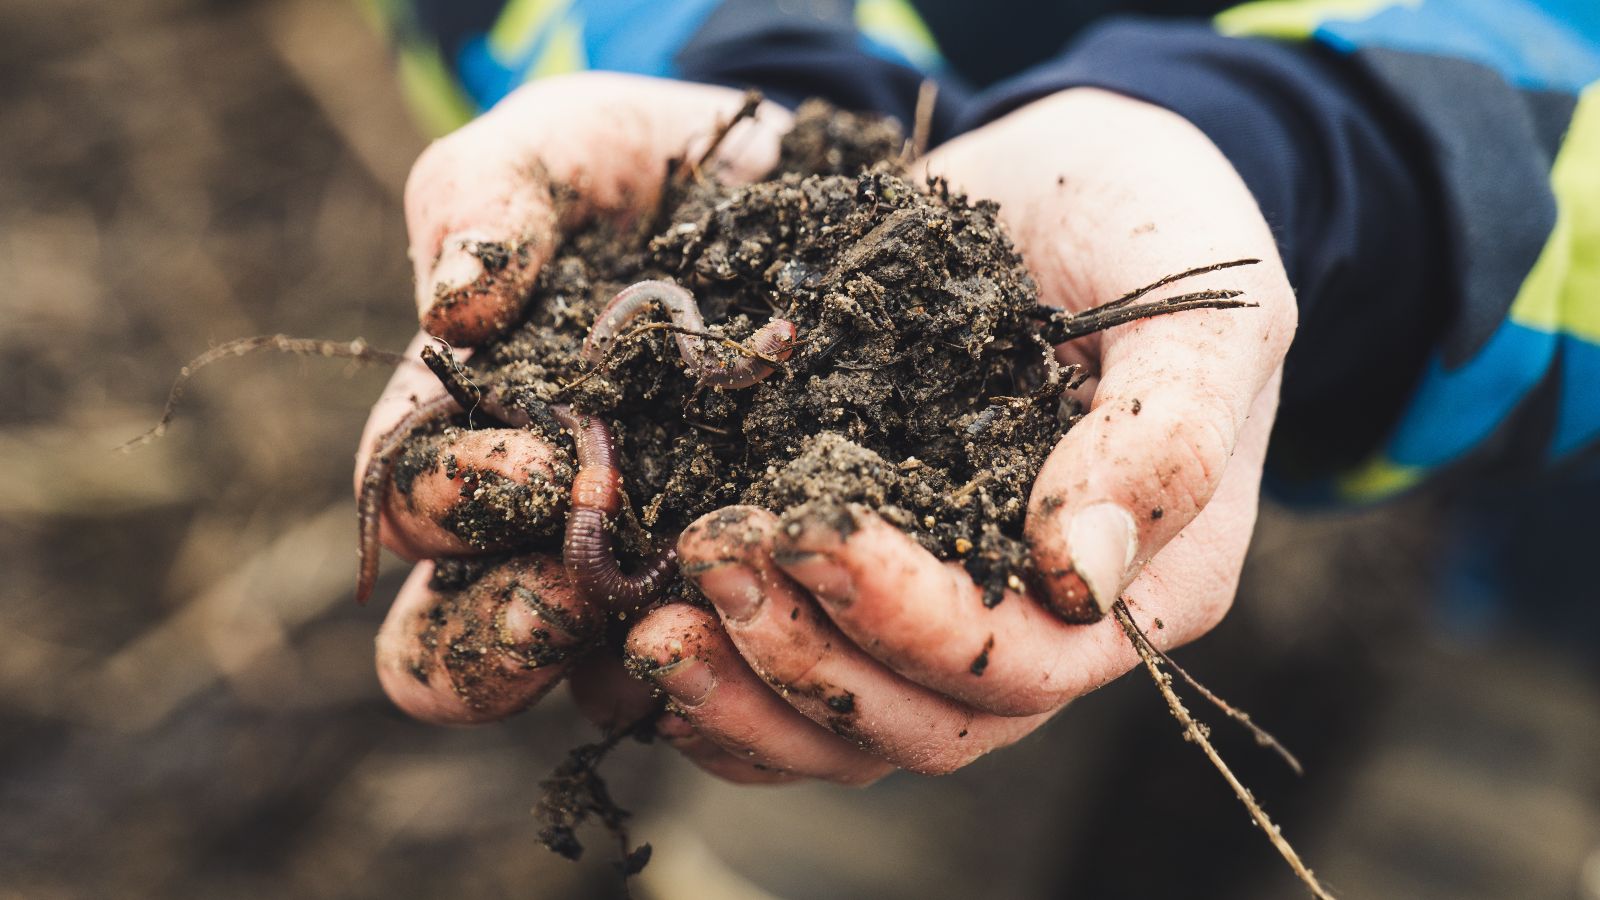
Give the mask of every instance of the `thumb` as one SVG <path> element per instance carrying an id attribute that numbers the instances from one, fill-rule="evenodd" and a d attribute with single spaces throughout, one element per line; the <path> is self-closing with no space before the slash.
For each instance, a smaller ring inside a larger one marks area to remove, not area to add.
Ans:
<path id="1" fill-rule="evenodd" d="M 1247 298 L 1260 301 L 1260 307 L 1186 312 L 1127 325 L 1106 334 L 1101 360 L 1102 374 L 1089 412 L 1062 438 L 1044 464 L 1031 495 L 1026 532 L 1037 566 L 1038 584 L 1054 609 L 1068 621 L 1087 622 L 1101 618 L 1144 564 L 1195 519 L 1217 490 L 1250 413 L 1275 410 L 1276 403 L 1256 404 L 1263 391 L 1275 395 L 1283 349 L 1293 325 L 1292 300 L 1281 268 L 1273 261 L 1247 277 Z"/>
<path id="2" fill-rule="evenodd" d="M 539 81 L 517 90 L 485 115 L 427 148 L 414 166 L 406 186 L 405 205 L 418 308 L 424 331 L 463 347 L 480 343 L 515 322 L 543 264 L 552 256 L 561 232 L 598 213 L 627 217 L 651 208 L 659 198 L 668 160 L 692 153 L 741 108 L 745 95 L 732 89 L 610 73 L 586 73 Z M 779 137 L 787 127 L 788 112 L 764 103 L 752 123 L 738 127 L 718 151 L 733 179 L 749 179 L 771 168 L 777 159 Z"/>

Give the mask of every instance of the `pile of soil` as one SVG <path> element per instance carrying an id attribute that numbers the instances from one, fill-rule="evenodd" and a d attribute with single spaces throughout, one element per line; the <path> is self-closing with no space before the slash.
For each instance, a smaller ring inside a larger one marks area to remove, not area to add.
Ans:
<path id="1" fill-rule="evenodd" d="M 699 516 L 729 504 L 754 504 L 781 513 L 859 502 L 872 507 L 941 559 L 962 561 L 992 604 L 1029 577 L 1029 558 L 1021 538 L 1028 490 L 1046 455 L 1072 421 L 1060 399 L 1074 373 L 1062 370 L 1038 332 L 1036 287 L 997 219 L 995 203 L 968 200 L 939 180 L 914 184 L 896 161 L 904 144 L 897 125 L 811 103 L 802 107 L 770 178 L 747 186 L 726 186 L 710 175 L 670 178 L 655 220 L 626 231 L 600 220 L 568 236 L 539 278 L 524 322 L 476 353 L 468 364 L 475 381 L 531 413 L 559 446 L 569 447 L 543 407 L 557 401 L 608 420 L 617 439 L 629 508 L 619 524 L 623 548 L 638 554 L 670 540 Z M 667 279 L 690 289 L 714 334 L 742 342 L 775 315 L 798 325 L 797 345 L 781 370 L 750 388 L 724 390 L 701 387 L 680 358 L 669 331 L 649 331 L 614 345 L 597 369 L 578 359 L 589 326 L 618 290 L 642 279 Z M 571 469 L 570 457 L 546 483 L 480 485 L 449 526 L 478 546 L 554 546 Z M 398 468 L 395 487 L 404 493 L 414 472 L 435 464 L 460 433 L 453 428 L 413 446 Z M 504 248 L 485 248 L 486 263 L 506 259 Z"/>

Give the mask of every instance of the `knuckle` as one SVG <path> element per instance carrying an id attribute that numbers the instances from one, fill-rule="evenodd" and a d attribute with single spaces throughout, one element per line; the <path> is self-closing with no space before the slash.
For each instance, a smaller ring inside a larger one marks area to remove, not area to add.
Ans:
<path id="1" fill-rule="evenodd" d="M 408 217 L 415 223 L 415 219 L 427 212 L 428 202 L 434 193 L 432 189 L 444 174 L 452 170 L 457 164 L 462 155 L 455 149 L 460 139 L 454 134 L 434 140 L 422 152 L 413 164 L 404 187 L 404 206 Z"/>
<path id="2" fill-rule="evenodd" d="M 1231 410 L 1213 394 L 1201 393 L 1170 419 L 1159 436 L 1160 448 L 1154 459 L 1154 475 L 1162 497 L 1178 501 L 1192 511 L 1202 508 L 1216 488 L 1236 442 L 1236 431 Z"/>

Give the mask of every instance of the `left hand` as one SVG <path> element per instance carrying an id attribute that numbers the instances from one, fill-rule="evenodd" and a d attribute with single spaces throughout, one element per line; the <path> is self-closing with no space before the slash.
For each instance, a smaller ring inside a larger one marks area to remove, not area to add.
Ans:
<path id="1" fill-rule="evenodd" d="M 1094 377 L 1083 389 L 1091 411 L 1054 449 L 1032 490 L 1027 533 L 1040 574 L 1038 595 L 1012 594 L 991 610 L 959 564 L 939 561 L 865 507 L 850 508 L 851 528 L 806 515 L 786 521 L 752 507 L 721 510 L 692 525 L 679 541 L 684 571 L 716 605 L 717 616 L 687 605 L 662 606 L 634 628 L 628 645 L 682 717 L 667 733 L 681 747 L 720 748 L 713 771 L 735 780 L 772 780 L 775 772 L 862 784 L 898 767 L 926 773 L 948 773 L 1031 732 L 1069 701 L 1114 679 L 1137 661 L 1115 621 L 1073 626 L 1059 616 L 1090 618 L 1124 595 L 1158 647 L 1191 641 L 1217 624 L 1231 603 L 1255 518 L 1260 479 L 1281 370 L 1296 318 L 1294 299 L 1268 228 L 1239 175 L 1200 131 L 1170 112 L 1100 90 L 1074 89 L 1043 99 L 936 150 L 926 167 L 974 196 L 993 198 L 1048 302 L 1078 311 L 1166 275 L 1216 261 L 1255 256 L 1264 263 L 1184 281 L 1148 298 L 1208 287 L 1240 287 L 1260 308 L 1193 311 L 1139 321 L 1061 348 L 1062 359 L 1085 364 Z"/>

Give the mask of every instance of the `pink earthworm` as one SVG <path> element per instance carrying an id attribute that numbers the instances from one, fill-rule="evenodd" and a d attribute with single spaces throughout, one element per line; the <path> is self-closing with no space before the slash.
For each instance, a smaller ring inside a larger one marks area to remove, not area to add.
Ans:
<path id="1" fill-rule="evenodd" d="M 460 410 L 452 396 L 445 395 L 421 403 L 378 440 L 364 470 L 357 501 L 358 523 L 358 576 L 355 601 L 364 606 L 376 585 L 379 566 L 379 538 L 382 503 L 391 480 L 394 467 L 405 448 L 407 441 L 420 429 Z"/>
<path id="2" fill-rule="evenodd" d="M 375 587 L 379 565 L 379 540 L 383 497 L 392 481 L 393 470 L 409 439 L 424 427 L 463 411 L 479 411 L 513 427 L 528 427 L 533 421 L 525 411 L 501 401 L 497 395 L 469 381 L 450 358 L 431 347 L 422 350 L 422 359 L 446 387 L 448 394 L 420 403 L 377 441 L 364 471 L 358 495 L 358 571 L 356 601 L 364 606 Z"/>
<path id="3" fill-rule="evenodd" d="M 671 546 L 647 560 L 635 574 L 624 574 L 616 558 L 611 530 L 613 520 L 622 507 L 623 493 L 614 442 L 608 425 L 598 416 L 577 414 L 565 405 L 551 405 L 550 412 L 562 426 L 573 434 L 577 447 L 578 471 L 572 483 L 563 549 L 564 563 L 569 577 L 580 598 L 597 605 L 626 611 L 642 606 L 657 595 L 676 571 L 677 550 Z"/>
<path id="4" fill-rule="evenodd" d="M 784 361 L 792 354 L 797 328 L 791 321 L 774 318 L 755 332 L 745 346 L 748 352 L 731 364 L 717 359 L 707 352 L 704 338 L 705 324 L 697 302 L 689 291 L 673 283 L 657 280 L 646 280 L 634 284 L 617 293 L 596 318 L 581 353 L 582 362 L 592 367 L 598 365 L 611 345 L 632 321 L 654 302 L 663 307 L 678 330 L 674 335 L 680 355 L 702 385 L 728 389 L 738 389 L 751 386 L 772 374 L 776 369 L 769 360 Z"/>

